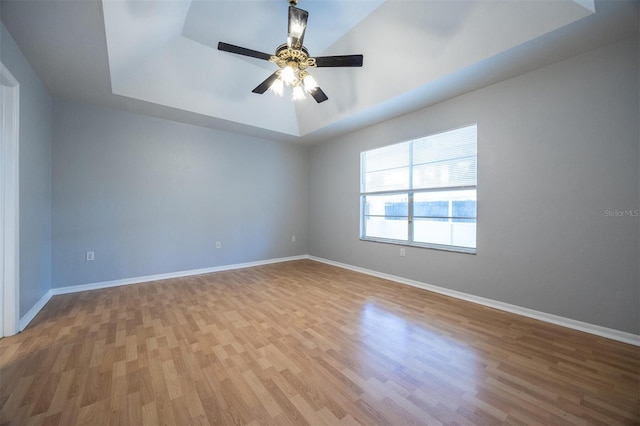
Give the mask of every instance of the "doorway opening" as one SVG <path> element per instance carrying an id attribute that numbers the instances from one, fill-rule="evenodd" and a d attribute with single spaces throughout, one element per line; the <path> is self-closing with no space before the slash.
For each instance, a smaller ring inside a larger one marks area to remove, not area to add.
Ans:
<path id="1" fill-rule="evenodd" d="M 19 328 L 19 83 L 0 61 L 0 214 L 0 337 L 9 336 L 17 333 Z"/>

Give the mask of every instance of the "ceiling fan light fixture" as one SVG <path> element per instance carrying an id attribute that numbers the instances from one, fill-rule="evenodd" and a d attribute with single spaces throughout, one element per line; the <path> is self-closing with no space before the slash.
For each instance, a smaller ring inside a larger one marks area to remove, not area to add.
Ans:
<path id="1" fill-rule="evenodd" d="M 272 84 L 270 87 L 270 90 L 280 97 L 283 96 L 284 83 L 283 82 L 281 78 L 277 78 Z"/>
<path id="2" fill-rule="evenodd" d="M 292 66 L 288 65 L 283 68 L 281 72 L 280 77 L 285 84 L 289 85 L 293 85 L 297 80 L 296 76 L 296 72 Z"/>
<path id="3" fill-rule="evenodd" d="M 293 87 L 292 96 L 292 100 L 302 100 L 306 98 L 302 86 L 298 85 L 297 85 Z"/>
<path id="4" fill-rule="evenodd" d="M 363 54 L 314 57 L 310 57 L 309 52 L 303 44 L 308 18 L 308 12 L 296 7 L 298 0 L 288 0 L 289 4 L 288 35 L 287 43 L 282 44 L 278 47 L 273 55 L 222 42 L 218 42 L 218 50 L 255 58 L 272 62 L 280 68 L 272 74 L 251 91 L 255 94 L 264 94 L 268 89 L 282 97 L 285 85 L 292 86 L 292 101 L 306 99 L 305 92 L 311 95 L 317 103 L 321 103 L 329 99 L 313 77 L 308 74 L 307 69 L 319 67 L 362 67 Z"/>
<path id="5" fill-rule="evenodd" d="M 305 90 L 310 93 L 314 91 L 318 86 L 318 84 L 316 80 L 310 74 L 306 74 L 303 79 L 303 85 Z"/>

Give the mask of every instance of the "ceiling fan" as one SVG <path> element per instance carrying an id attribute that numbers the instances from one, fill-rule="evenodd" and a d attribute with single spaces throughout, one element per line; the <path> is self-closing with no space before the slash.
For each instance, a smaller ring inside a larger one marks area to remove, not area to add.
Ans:
<path id="1" fill-rule="evenodd" d="M 251 91 L 260 95 L 270 89 L 281 97 L 285 85 L 292 86 L 292 100 L 305 99 L 305 92 L 310 94 L 318 103 L 325 102 L 328 98 L 314 78 L 308 73 L 307 69 L 317 67 L 361 67 L 363 63 L 363 55 L 353 55 L 310 57 L 308 51 L 303 45 L 303 41 L 308 19 L 308 12 L 296 7 L 298 0 L 289 0 L 288 21 L 288 37 L 287 42 L 279 46 L 273 55 L 222 42 L 218 42 L 218 50 L 274 62 L 280 68 Z"/>

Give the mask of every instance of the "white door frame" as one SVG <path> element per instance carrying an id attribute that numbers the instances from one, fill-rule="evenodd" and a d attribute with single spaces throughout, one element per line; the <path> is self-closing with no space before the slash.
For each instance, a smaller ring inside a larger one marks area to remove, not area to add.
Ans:
<path id="1" fill-rule="evenodd" d="M 2 87 L 0 99 L 2 103 L 0 122 L 2 124 L 0 134 L 0 263 L 0 337 L 16 334 L 19 330 L 19 83 L 0 61 L 0 83 Z"/>

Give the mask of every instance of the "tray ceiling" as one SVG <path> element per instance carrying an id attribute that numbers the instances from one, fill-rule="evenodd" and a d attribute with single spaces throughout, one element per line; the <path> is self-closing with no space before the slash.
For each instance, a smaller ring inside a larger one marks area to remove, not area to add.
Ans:
<path id="1" fill-rule="evenodd" d="M 349 2 L 302 0 L 298 6 L 309 11 L 310 16 L 305 43 L 312 55 L 364 53 L 365 64 L 362 69 L 317 69 L 312 72 L 330 99 L 324 104 L 317 104 L 311 100 L 296 102 L 270 94 L 256 95 L 250 91 L 278 68 L 275 64 L 257 59 L 240 57 L 216 50 L 217 42 L 222 41 L 269 53 L 286 40 L 288 4 L 284 1 L 102 1 L 112 89 L 116 94 L 295 136 L 302 136 L 342 118 L 429 83 L 587 16 L 593 11 L 573 1 L 500 2 L 496 1 L 455 2 L 357 1 Z"/>
<path id="2" fill-rule="evenodd" d="M 288 3 L 284 0 L 138 0 L 68 1 L 2 0 L 2 20 L 40 76 L 54 96 L 120 108 L 184 122 L 273 139 L 308 142 L 383 120 L 524 72 L 635 31 L 637 8 L 632 2 L 603 2 L 590 0 L 450 1 L 414 0 L 301 0 L 298 6 L 310 12 L 305 44 L 312 56 L 351 54 L 364 54 L 363 68 L 315 68 L 312 73 L 330 100 L 319 105 L 310 98 L 297 102 L 269 93 L 256 95 L 250 91 L 278 68 L 272 63 L 216 50 L 219 40 L 272 54 L 286 39 Z"/>

